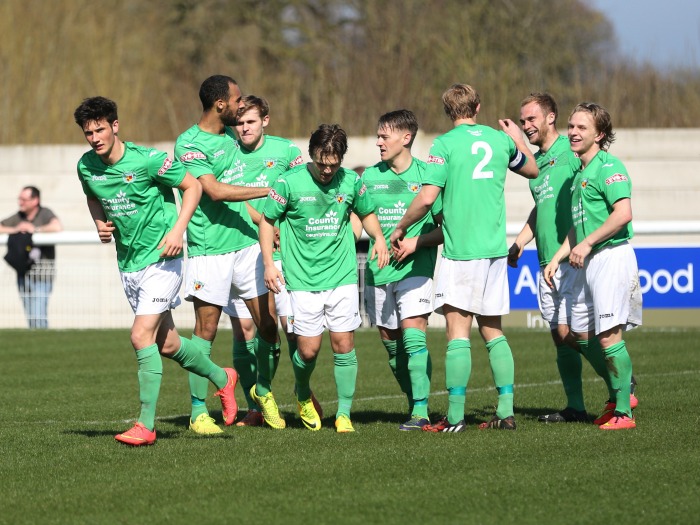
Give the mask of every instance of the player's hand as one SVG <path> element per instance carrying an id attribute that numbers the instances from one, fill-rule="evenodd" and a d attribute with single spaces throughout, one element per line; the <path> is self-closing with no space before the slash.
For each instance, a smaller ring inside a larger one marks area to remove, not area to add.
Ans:
<path id="1" fill-rule="evenodd" d="M 178 255 L 182 252 L 183 244 L 183 234 L 170 230 L 163 238 L 157 247 L 159 249 L 163 248 L 160 254 L 160 258 L 173 257 Z"/>
<path id="2" fill-rule="evenodd" d="M 383 236 L 376 239 L 370 256 L 370 260 L 377 259 L 377 264 L 379 269 L 384 268 L 389 263 L 390 257 L 385 240 Z"/>
<path id="3" fill-rule="evenodd" d="M 519 246 L 518 244 L 514 242 L 508 251 L 507 262 L 510 267 L 517 268 L 518 266 L 518 261 L 521 256 L 523 251 L 523 247 Z"/>
<path id="4" fill-rule="evenodd" d="M 402 229 L 396 228 L 392 233 L 390 237 L 390 243 L 393 249 L 394 248 L 399 248 L 399 241 L 403 239 L 405 237 L 405 233 Z"/>
<path id="5" fill-rule="evenodd" d="M 279 228 L 275 226 L 274 228 L 273 226 L 274 237 L 273 246 L 275 251 L 280 251 L 280 245 L 281 247 L 280 238 L 280 232 Z"/>
<path id="6" fill-rule="evenodd" d="M 547 265 L 543 271 L 543 277 L 548 286 L 553 289 L 555 288 L 553 279 L 556 272 L 559 266 L 559 262 L 552 260 Z"/>
<path id="7" fill-rule="evenodd" d="M 499 119 L 499 124 L 504 132 L 516 141 L 522 140 L 522 132 L 519 126 L 514 122 L 510 119 Z"/>
<path id="8" fill-rule="evenodd" d="M 264 278 L 266 287 L 268 288 L 268 290 L 276 294 L 280 293 L 281 289 L 281 285 L 285 285 L 285 281 L 283 276 L 279 269 L 273 265 L 265 268 Z"/>
<path id="9" fill-rule="evenodd" d="M 412 237 L 410 238 L 404 238 L 397 241 L 397 246 L 392 245 L 392 256 L 397 262 L 401 262 L 416 251 L 417 247 L 418 237 Z"/>
<path id="10" fill-rule="evenodd" d="M 585 258 L 589 255 L 592 250 L 592 248 L 585 240 L 574 247 L 569 255 L 569 261 L 572 267 L 579 269 L 582 269 L 584 266 Z"/>
<path id="11" fill-rule="evenodd" d="M 97 229 L 99 238 L 102 243 L 110 243 L 112 239 L 113 233 L 115 229 L 112 221 L 105 221 L 107 222 L 99 223 Z"/>

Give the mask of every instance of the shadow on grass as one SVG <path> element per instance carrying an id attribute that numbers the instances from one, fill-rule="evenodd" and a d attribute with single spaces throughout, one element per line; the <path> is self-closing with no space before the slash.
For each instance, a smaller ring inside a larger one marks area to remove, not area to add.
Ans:
<path id="1" fill-rule="evenodd" d="M 77 429 L 73 430 L 64 430 L 62 434 L 83 436 L 88 438 L 113 437 L 121 431 L 112 429 L 108 430 L 92 430 Z M 158 438 L 166 438 L 171 437 L 178 434 L 177 432 L 167 431 L 158 431 L 157 434 Z M 125 427 L 124 430 L 128 430 Z"/>

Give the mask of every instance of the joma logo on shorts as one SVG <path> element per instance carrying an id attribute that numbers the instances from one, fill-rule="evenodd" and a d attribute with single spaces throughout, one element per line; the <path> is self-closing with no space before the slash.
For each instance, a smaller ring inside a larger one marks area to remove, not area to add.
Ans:
<path id="1" fill-rule="evenodd" d="M 611 318 L 615 316 L 613 315 L 615 314 L 609 313 L 605 314 L 600 314 L 599 317 L 601 319 L 607 318 Z"/>
<path id="2" fill-rule="evenodd" d="M 421 298 L 419 299 L 419 303 L 428 303 L 430 302 L 429 299 Z"/>
<path id="3" fill-rule="evenodd" d="M 153 298 L 152 302 L 164 303 L 170 301 L 166 298 Z"/>

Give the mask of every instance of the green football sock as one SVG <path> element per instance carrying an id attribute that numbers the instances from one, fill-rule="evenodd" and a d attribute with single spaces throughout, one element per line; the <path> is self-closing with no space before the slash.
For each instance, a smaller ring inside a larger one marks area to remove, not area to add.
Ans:
<path id="1" fill-rule="evenodd" d="M 232 351 L 233 364 L 239 376 L 239 380 L 243 390 L 249 411 L 251 409 L 259 410 L 258 406 L 253 400 L 250 394 L 251 387 L 256 384 L 257 376 L 257 362 L 254 349 L 254 339 L 243 341 L 234 340 Z"/>
<path id="2" fill-rule="evenodd" d="M 615 399 L 616 392 L 613 388 L 604 352 L 597 337 L 594 336 L 590 339 L 582 340 L 578 341 L 581 352 L 595 371 L 604 381 L 608 390 L 608 399 L 612 401 Z"/>
<path id="3" fill-rule="evenodd" d="M 296 337 L 293 337 L 291 340 L 287 338 L 288 348 L 290 360 L 292 360 L 298 348 L 298 345 Z"/>
<path id="4" fill-rule="evenodd" d="M 297 399 L 303 401 L 310 399 L 311 395 L 310 382 L 310 378 L 316 366 L 317 358 L 315 357 L 311 360 L 307 362 L 302 360 L 297 351 L 295 353 L 292 357 L 292 364 L 295 377 L 295 383 Z"/>
<path id="5" fill-rule="evenodd" d="M 156 408 L 162 377 L 162 372 L 163 368 L 161 355 L 159 353 L 157 344 L 153 344 L 140 350 L 136 351 L 136 355 L 138 363 L 139 398 L 140 399 L 141 409 L 138 421 L 151 431 L 154 429 Z"/>
<path id="6" fill-rule="evenodd" d="M 430 380 L 428 374 L 429 353 L 427 347 L 426 335 L 424 331 L 414 328 L 406 328 L 403 333 L 404 348 L 408 357 L 408 366 L 413 402 L 413 408 L 411 416 L 415 415 L 428 418 L 428 400 L 430 389 Z"/>
<path id="7" fill-rule="evenodd" d="M 617 386 L 615 399 L 616 405 L 615 410 L 632 418 L 632 413 L 630 405 L 630 389 L 632 373 L 632 363 L 624 340 L 608 348 L 604 349 L 613 384 Z"/>
<path id="8" fill-rule="evenodd" d="M 405 351 L 404 345 L 402 340 L 386 340 L 382 339 L 382 343 L 386 349 L 388 354 L 388 362 L 392 372 L 402 392 L 406 394 L 408 400 L 410 412 L 413 406 L 413 400 L 411 390 L 411 385 L 410 374 L 408 370 L 408 357 Z"/>
<path id="9" fill-rule="evenodd" d="M 556 346 L 557 356 L 556 361 L 559 372 L 567 399 L 567 404 L 566 406 L 578 411 L 585 411 L 585 406 L 583 397 L 582 376 L 581 378 L 582 366 L 581 355 L 575 350 L 565 344 Z"/>
<path id="10" fill-rule="evenodd" d="M 271 391 L 271 383 L 275 373 L 276 364 L 279 360 L 279 343 L 269 343 L 257 334 L 255 335 L 255 347 L 257 366 L 257 371 L 256 394 L 262 397 Z"/>
<path id="11" fill-rule="evenodd" d="M 203 413 L 208 413 L 205 400 L 207 396 L 209 384 L 208 378 L 199 376 L 191 372 L 188 375 L 191 400 L 191 421 L 194 421 L 197 417 Z M 196 346 L 209 358 L 211 353 L 212 342 L 201 338 L 192 334 L 191 340 L 192 344 Z"/>
<path id="12" fill-rule="evenodd" d="M 466 391 L 471 371 L 471 349 L 470 340 L 465 338 L 458 338 L 448 342 L 445 362 L 446 374 L 446 388 L 448 392 L 448 410 L 447 419 L 450 424 L 455 424 L 464 419 L 466 395 Z"/>
<path id="13" fill-rule="evenodd" d="M 178 363 L 182 367 L 188 371 L 207 378 L 214 383 L 217 389 L 223 388 L 228 383 L 228 377 L 224 369 L 212 362 L 210 358 L 203 353 L 200 347 L 188 339 L 180 337 L 181 345 L 180 349 L 170 358 Z"/>
<path id="14" fill-rule="evenodd" d="M 341 415 L 345 415 L 349 418 L 355 389 L 358 365 L 355 349 L 346 354 L 334 354 L 334 371 L 338 400 L 338 408 L 336 414 L 336 419 Z"/>
<path id="15" fill-rule="evenodd" d="M 505 336 L 499 336 L 486 343 L 486 347 L 489 353 L 489 360 L 495 385 L 498 392 L 498 404 L 496 412 L 496 416 L 501 419 L 514 415 L 513 407 L 514 375 L 514 363 L 511 349 L 508 344 Z"/>

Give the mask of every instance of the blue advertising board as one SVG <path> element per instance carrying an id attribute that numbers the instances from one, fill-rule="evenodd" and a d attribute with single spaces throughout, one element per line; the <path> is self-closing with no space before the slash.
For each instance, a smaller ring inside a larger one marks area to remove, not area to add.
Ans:
<path id="1" fill-rule="evenodd" d="M 639 269 L 640 284 L 643 294 L 643 307 L 648 308 L 674 309 L 679 308 L 700 308 L 700 293 L 694 287 L 695 276 L 697 263 L 700 259 L 700 246 L 635 246 L 634 250 L 636 255 Z M 536 250 L 527 248 L 519 261 L 519 268 L 508 268 L 509 275 L 511 310 L 537 310 L 537 274 L 540 270 Z"/>

